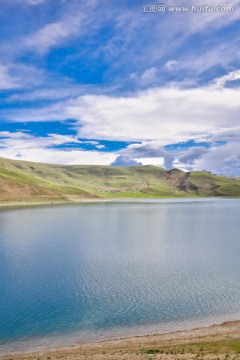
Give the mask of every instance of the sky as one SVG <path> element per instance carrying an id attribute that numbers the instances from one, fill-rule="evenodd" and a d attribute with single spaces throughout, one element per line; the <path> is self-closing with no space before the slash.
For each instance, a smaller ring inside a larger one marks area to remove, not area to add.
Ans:
<path id="1" fill-rule="evenodd" d="M 0 0 L 0 156 L 13 159 L 60 164 L 96 164 L 121 166 L 155 165 L 170 169 L 176 167 L 185 171 L 202 170 L 229 176 L 240 176 L 240 0 L 209 0 L 208 4 L 199 0 L 84 0 Z"/>

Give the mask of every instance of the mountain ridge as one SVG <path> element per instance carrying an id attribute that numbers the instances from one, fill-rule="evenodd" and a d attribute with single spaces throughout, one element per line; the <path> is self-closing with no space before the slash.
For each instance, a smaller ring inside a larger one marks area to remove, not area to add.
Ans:
<path id="1" fill-rule="evenodd" d="M 0 157 L 0 202 L 7 202 L 13 201 L 20 202 L 74 202 L 88 199 L 139 198 L 180 197 L 236 197 L 240 196 L 240 179 L 215 175 L 209 172 L 199 171 L 185 172 L 178 169 L 173 169 L 169 170 L 151 165 L 122 167 L 99 165 L 58 165 L 15 160 Z"/>

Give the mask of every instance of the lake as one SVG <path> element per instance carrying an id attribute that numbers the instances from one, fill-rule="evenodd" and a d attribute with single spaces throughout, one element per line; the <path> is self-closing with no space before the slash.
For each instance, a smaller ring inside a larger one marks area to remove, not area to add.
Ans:
<path id="1" fill-rule="evenodd" d="M 157 200 L 121 201 L 7 210 L 0 210 L 0 354 L 27 350 L 70 345 L 82 342 L 196 327 L 232 319 L 240 319 L 240 199 L 179 199 Z"/>

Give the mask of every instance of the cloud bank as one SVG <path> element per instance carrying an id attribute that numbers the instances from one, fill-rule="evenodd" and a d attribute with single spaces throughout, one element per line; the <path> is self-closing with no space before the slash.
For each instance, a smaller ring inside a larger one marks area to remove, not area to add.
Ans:
<path id="1" fill-rule="evenodd" d="M 203 169 L 230 175 L 239 175 L 238 148 L 240 137 L 239 121 L 240 105 L 240 39 L 238 35 L 240 20 L 240 0 L 233 0 L 231 4 L 236 10 L 230 13 L 224 12 L 144 14 L 139 4 L 130 0 L 124 0 L 120 3 L 90 0 L 86 3 L 81 0 L 22 0 L 0 1 L 1 7 L 0 19 L 2 30 L 0 36 L 0 94 L 1 98 L 0 121 L 0 156 L 17 157 L 27 160 L 67 163 L 86 163 L 126 165 L 152 164 L 169 168 L 176 166 L 184 170 Z M 64 124 L 71 121 L 71 127 L 51 132 L 49 122 Z M 224 0 L 212 0 L 211 6 L 227 5 Z M 176 5 L 175 0 L 166 0 L 166 5 Z M 86 145 L 88 141 L 95 143 L 91 148 Z M 188 0 L 188 6 L 194 5 L 193 0 Z M 28 133 L 20 132 L 21 128 L 28 129 Z"/>

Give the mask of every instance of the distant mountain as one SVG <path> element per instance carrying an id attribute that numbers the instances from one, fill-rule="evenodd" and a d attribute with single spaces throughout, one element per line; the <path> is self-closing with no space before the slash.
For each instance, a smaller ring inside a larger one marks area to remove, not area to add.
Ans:
<path id="1" fill-rule="evenodd" d="M 138 198 L 173 197 L 215 197 L 217 196 L 236 197 L 240 196 L 240 179 L 229 178 L 222 176 L 217 176 L 207 172 L 186 172 L 176 169 L 168 170 L 153 166 L 119 167 L 108 166 L 76 165 L 54 165 L 13 160 L 0 158 L 0 202 L 51 202 L 80 201 L 84 199 Z"/>

